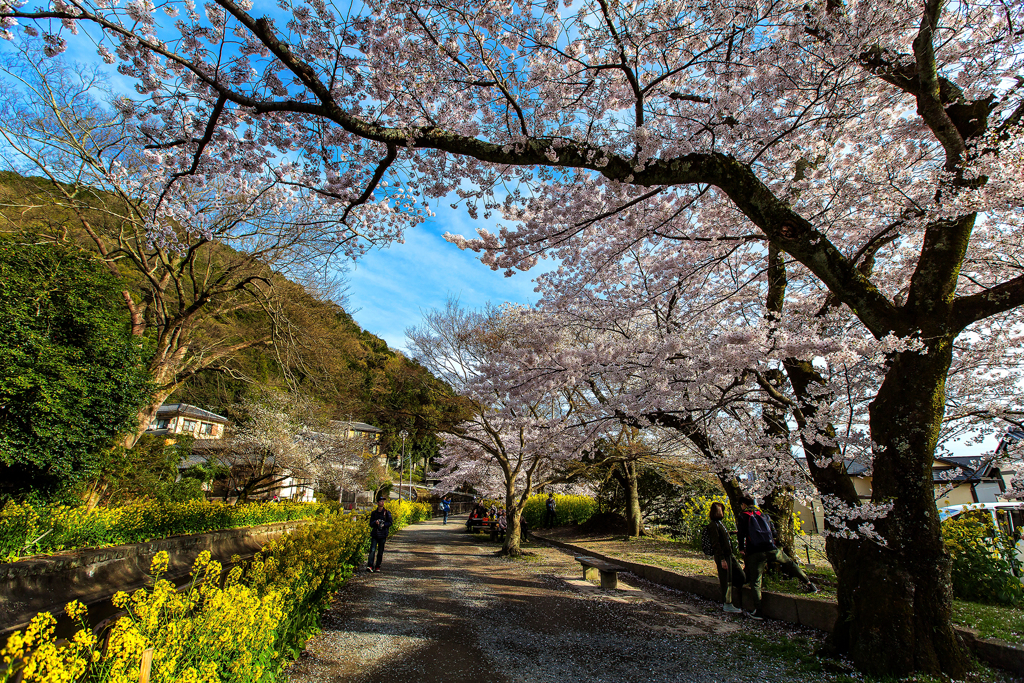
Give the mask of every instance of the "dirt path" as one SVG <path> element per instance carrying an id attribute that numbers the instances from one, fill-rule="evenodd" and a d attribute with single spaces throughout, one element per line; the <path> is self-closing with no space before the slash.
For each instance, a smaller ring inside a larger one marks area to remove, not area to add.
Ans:
<path id="1" fill-rule="evenodd" d="M 359 574 L 349 581 L 323 619 L 324 632 L 309 642 L 306 651 L 288 672 L 292 683 L 330 681 L 423 683 L 581 681 L 762 681 L 820 680 L 794 674 L 789 664 L 767 660 L 741 636 L 748 628 L 761 632 L 784 628 L 725 615 L 717 605 L 639 581 L 627 573 L 623 578 L 624 589 L 611 595 L 582 580 L 580 567 L 569 554 L 544 546 L 530 548 L 533 556 L 515 561 L 495 557 L 496 546 L 481 535 L 468 534 L 458 518 L 444 527 L 438 519 L 405 529 L 387 543 L 382 574 Z"/>

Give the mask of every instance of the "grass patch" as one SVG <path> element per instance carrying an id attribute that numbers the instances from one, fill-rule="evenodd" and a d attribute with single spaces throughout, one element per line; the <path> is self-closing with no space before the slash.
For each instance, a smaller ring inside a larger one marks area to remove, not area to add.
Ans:
<path id="1" fill-rule="evenodd" d="M 783 633 L 776 633 L 771 636 L 755 632 L 743 632 L 736 637 L 739 641 L 758 652 L 764 657 L 782 661 L 790 666 L 792 671 L 811 675 L 839 683 L 852 683 L 868 680 L 846 661 L 825 656 L 818 653 L 822 646 L 822 641 L 813 638 L 802 636 L 791 637 Z"/>
<path id="2" fill-rule="evenodd" d="M 996 638 L 1013 644 L 1024 644 L 1024 611 L 1015 608 L 954 600 L 953 607 L 953 622 L 976 630 L 981 638 Z"/>
<path id="3" fill-rule="evenodd" d="M 777 574 L 770 574 L 766 572 L 762 581 L 762 590 L 779 593 L 799 595 L 803 597 L 836 599 L 836 588 L 818 580 L 817 574 L 813 573 L 809 574 L 809 578 L 819 587 L 819 593 L 812 595 L 806 594 L 803 588 L 803 584 L 796 578 L 785 577 Z"/>
<path id="4" fill-rule="evenodd" d="M 916 674 L 906 678 L 878 677 L 867 675 L 857 671 L 851 663 L 842 658 L 833 657 L 823 653 L 824 640 L 803 636 L 790 636 L 784 633 L 775 632 L 769 635 L 757 632 L 745 632 L 735 636 L 741 643 L 758 652 L 763 656 L 788 665 L 794 673 L 809 674 L 819 679 L 839 683 L 949 683 L 948 679 L 922 674 Z M 976 670 L 968 673 L 964 680 L 973 683 L 1004 683 L 1010 680 L 1007 673 L 994 670 L 979 664 Z"/>

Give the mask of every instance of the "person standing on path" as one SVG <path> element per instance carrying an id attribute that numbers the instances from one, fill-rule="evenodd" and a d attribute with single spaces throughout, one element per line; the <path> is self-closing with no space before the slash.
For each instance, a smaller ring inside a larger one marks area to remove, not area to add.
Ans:
<path id="1" fill-rule="evenodd" d="M 556 522 L 556 502 L 553 493 L 549 493 L 546 502 L 545 522 L 544 520 L 545 529 L 553 527 Z"/>
<path id="2" fill-rule="evenodd" d="M 370 537 L 370 546 L 367 564 L 367 572 L 380 572 L 385 543 L 388 537 L 389 530 L 393 523 L 391 512 L 384 507 L 385 499 L 379 497 L 376 509 L 371 512 L 369 523 L 371 528 Z M 373 561 L 376 552 L 376 562 Z"/>
<path id="3" fill-rule="evenodd" d="M 770 518 L 756 507 L 753 498 L 744 495 L 741 499 L 741 513 L 737 520 L 738 542 L 741 554 L 745 557 L 745 572 L 750 582 L 754 600 L 754 610 L 748 615 L 755 619 L 764 619 L 761 610 L 761 585 L 766 564 L 770 560 L 778 563 L 784 572 L 799 579 L 804 585 L 806 593 L 817 593 L 818 589 L 790 557 L 786 555 L 775 545 L 775 531 Z"/>
<path id="4" fill-rule="evenodd" d="M 725 516 L 724 504 L 715 501 L 711 506 L 709 514 L 708 532 L 713 550 L 713 555 L 722 591 L 723 601 L 723 610 L 728 613 L 742 613 L 742 586 L 746 581 L 744 572 L 733 554 L 733 550 L 728 531 L 722 521 Z"/>
<path id="5" fill-rule="evenodd" d="M 441 500 L 440 505 L 440 509 L 442 513 L 443 517 L 443 525 L 446 525 L 451 506 L 449 498 L 446 496 Z"/>

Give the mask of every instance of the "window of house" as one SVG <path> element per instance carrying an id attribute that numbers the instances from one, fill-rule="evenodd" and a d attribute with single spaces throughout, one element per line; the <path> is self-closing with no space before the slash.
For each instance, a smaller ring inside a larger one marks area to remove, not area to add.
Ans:
<path id="1" fill-rule="evenodd" d="M 151 428 L 159 430 L 162 429 L 167 429 L 169 425 L 169 418 L 156 418 L 151 424 Z"/>
<path id="2" fill-rule="evenodd" d="M 203 422 L 201 426 L 201 434 L 206 435 L 212 435 L 214 426 L 212 423 L 207 423 Z"/>
<path id="3" fill-rule="evenodd" d="M 189 432 L 194 432 L 197 425 L 197 420 L 192 420 L 187 419 L 183 421 L 182 427 L 182 431 Z"/>

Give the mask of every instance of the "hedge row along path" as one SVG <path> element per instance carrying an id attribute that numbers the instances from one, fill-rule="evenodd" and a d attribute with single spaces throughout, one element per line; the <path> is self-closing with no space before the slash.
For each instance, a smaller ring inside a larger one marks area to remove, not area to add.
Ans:
<path id="1" fill-rule="evenodd" d="M 323 619 L 323 632 L 308 643 L 305 651 L 287 673 L 291 683 L 351 682 L 447 683 L 644 680 L 649 683 L 688 681 L 821 681 L 821 674 L 801 673 L 792 662 L 772 659 L 751 646 L 750 633 L 775 636 L 814 633 L 774 622 L 757 623 L 721 613 L 721 606 L 620 574 L 620 592 L 605 593 L 583 580 L 580 566 L 567 553 L 545 546 L 528 546 L 531 556 L 515 561 L 494 556 L 499 546 L 488 542 L 487 536 L 468 534 L 462 521 L 453 517 L 445 527 L 438 518 L 406 528 L 388 542 L 382 574 L 360 573 L 348 581 Z"/>

